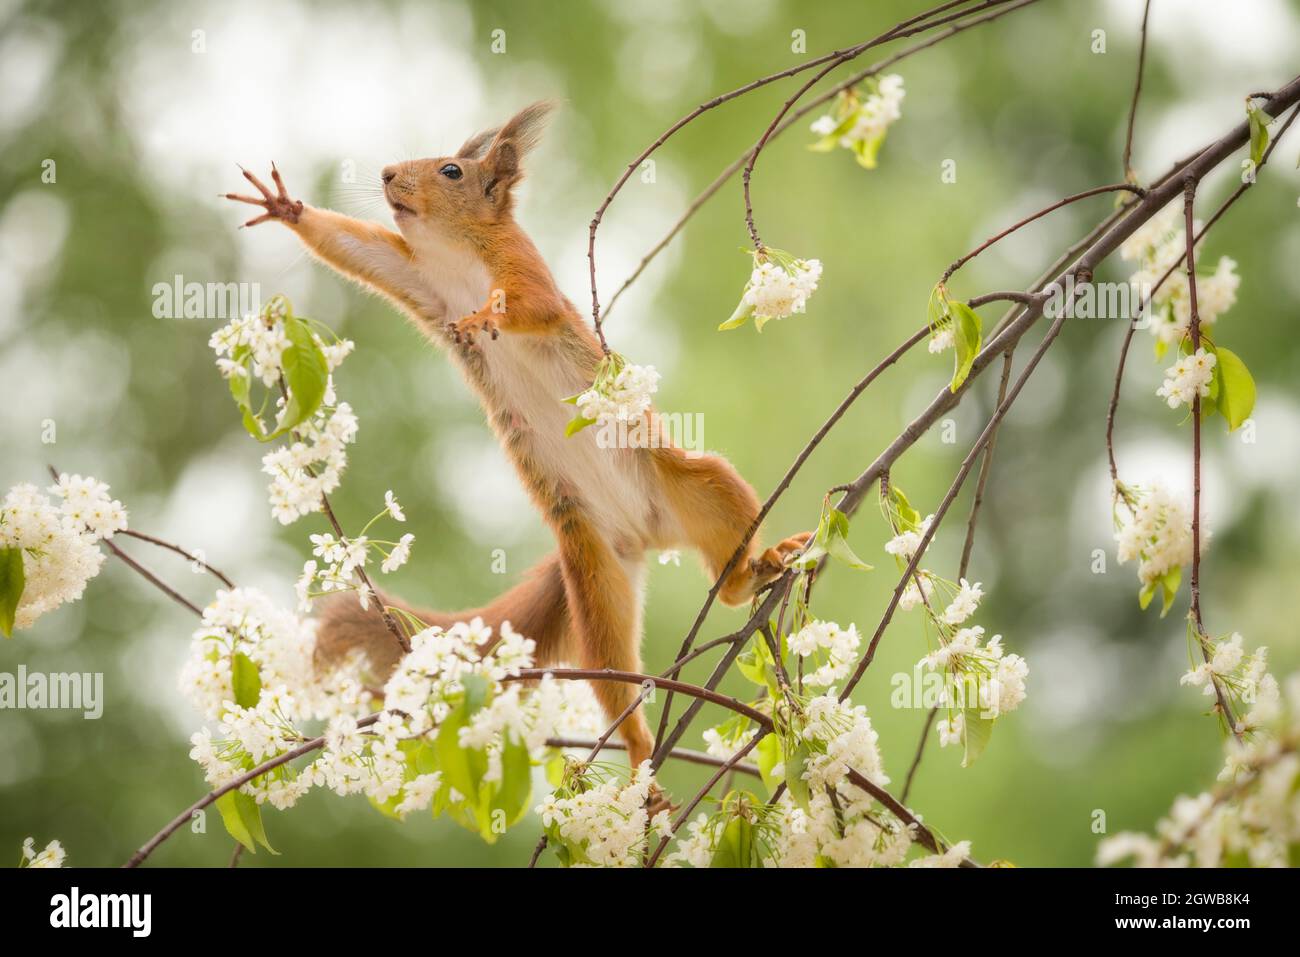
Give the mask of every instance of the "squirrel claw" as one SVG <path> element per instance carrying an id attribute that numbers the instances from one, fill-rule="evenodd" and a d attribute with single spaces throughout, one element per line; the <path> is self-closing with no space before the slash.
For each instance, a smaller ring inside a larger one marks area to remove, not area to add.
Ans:
<path id="1" fill-rule="evenodd" d="M 277 190 L 273 194 L 263 181 L 246 169 L 239 167 L 243 175 L 261 194 L 261 198 L 241 194 L 231 193 L 224 194 L 225 198 L 263 208 L 266 212 L 243 224 L 245 227 L 276 219 L 297 224 L 304 209 L 302 201 L 292 200 L 288 193 L 280 173 L 272 163 L 272 177 Z"/>
<path id="2" fill-rule="evenodd" d="M 473 345 L 479 332 L 487 331 L 491 339 L 499 339 L 500 329 L 492 318 L 477 313 L 465 317 L 458 321 L 448 323 L 448 331 L 455 343 L 460 344 Z"/>

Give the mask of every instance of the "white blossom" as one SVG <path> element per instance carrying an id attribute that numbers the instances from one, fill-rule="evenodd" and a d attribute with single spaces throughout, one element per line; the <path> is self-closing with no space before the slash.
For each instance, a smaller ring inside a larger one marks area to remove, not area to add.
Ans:
<path id="1" fill-rule="evenodd" d="M 756 253 L 750 278 L 745 288 L 737 314 L 754 317 L 759 328 L 769 320 L 780 319 L 805 312 L 808 299 L 817 288 L 822 272 L 822 264 L 818 259 L 766 258 Z"/>
<path id="2" fill-rule="evenodd" d="M 0 502 L 0 549 L 17 549 L 22 555 L 24 584 L 15 616 L 15 628 L 29 628 L 40 616 L 66 602 L 79 600 L 88 581 L 98 573 L 105 558 L 97 543 L 127 526 L 127 514 L 120 502 L 110 499 L 108 486 L 92 478 L 63 474 L 49 491 L 60 503 L 56 504 L 35 486 L 25 483 L 12 487 Z"/>
<path id="3" fill-rule="evenodd" d="M 66 852 L 58 840 L 50 841 L 40 853 L 35 850 L 35 840 L 31 836 L 23 841 L 21 868 L 62 868 L 66 859 Z"/>
<path id="4" fill-rule="evenodd" d="M 1191 406 L 1197 394 L 1203 398 L 1209 396 L 1217 357 L 1213 352 L 1208 352 L 1202 346 L 1193 354 L 1181 357 L 1175 365 L 1166 370 L 1164 382 L 1156 394 L 1165 398 L 1170 408 L 1176 408 L 1180 405 Z"/>
<path id="5" fill-rule="evenodd" d="M 577 397 L 576 404 L 582 418 L 598 423 L 604 423 L 610 420 L 625 422 L 638 420 L 651 406 L 653 394 L 657 391 L 660 376 L 653 366 L 641 366 L 624 363 L 614 375 L 598 378 L 596 383 Z"/>
<path id="6" fill-rule="evenodd" d="M 822 116 L 811 124 L 811 131 L 823 137 L 825 146 L 818 144 L 817 149 L 837 145 L 853 151 L 862 167 L 875 168 L 876 155 L 889 127 L 901 117 L 901 104 L 905 95 L 902 76 L 890 74 L 875 80 L 874 87 L 864 98 L 854 90 L 841 95 L 834 113 Z"/>
<path id="7" fill-rule="evenodd" d="M 1189 509 L 1162 485 L 1154 484 L 1146 489 L 1126 489 L 1126 515 L 1121 519 L 1116 535 L 1118 560 L 1122 564 L 1135 558 L 1139 560 L 1138 575 L 1143 585 L 1151 585 L 1172 569 L 1189 564 L 1192 556 L 1192 533 Z M 1203 551 L 1210 537 L 1209 530 L 1201 529 L 1201 546 Z"/>

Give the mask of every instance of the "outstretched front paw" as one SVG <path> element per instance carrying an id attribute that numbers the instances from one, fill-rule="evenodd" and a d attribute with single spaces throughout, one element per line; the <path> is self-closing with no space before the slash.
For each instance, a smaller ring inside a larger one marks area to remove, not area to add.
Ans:
<path id="1" fill-rule="evenodd" d="M 803 551 L 809 542 L 814 536 L 814 532 L 802 532 L 787 538 L 774 546 L 768 548 L 759 556 L 750 560 L 750 570 L 757 580 L 765 582 L 780 575 L 785 569 L 789 561 Z"/>
<path id="2" fill-rule="evenodd" d="M 231 193 L 224 194 L 225 198 L 264 208 L 266 212 L 244 223 L 245 228 L 275 219 L 297 224 L 304 208 L 304 203 L 290 199 L 279 171 L 272 163 L 272 177 L 276 187 L 276 194 L 272 193 L 258 177 L 241 167 L 242 174 L 261 194 L 261 198 Z"/>
<path id="3" fill-rule="evenodd" d="M 500 331 L 496 321 L 488 314 L 480 312 L 465 317 L 455 322 L 448 323 L 448 333 L 455 343 L 470 345 L 474 344 L 478 335 L 482 332 L 487 332 L 492 339 L 497 339 Z"/>

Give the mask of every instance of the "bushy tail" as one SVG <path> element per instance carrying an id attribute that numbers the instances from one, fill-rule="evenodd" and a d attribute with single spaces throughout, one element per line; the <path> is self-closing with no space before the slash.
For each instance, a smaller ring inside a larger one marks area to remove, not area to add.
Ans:
<path id="1" fill-rule="evenodd" d="M 552 553 L 527 572 L 524 580 L 485 606 L 457 612 L 441 612 L 417 608 L 391 596 L 380 596 L 386 605 L 400 609 L 429 626 L 449 627 L 455 623 L 479 617 L 498 632 L 502 621 L 509 621 L 514 629 L 536 643 L 536 660 L 539 665 L 549 664 L 566 657 L 569 616 L 558 555 Z M 403 653 L 372 602 L 370 609 L 362 610 L 355 594 L 343 591 L 318 602 L 318 624 L 315 656 L 318 668 L 326 669 L 343 659 L 354 650 L 363 651 L 377 679 L 386 680 Z"/>

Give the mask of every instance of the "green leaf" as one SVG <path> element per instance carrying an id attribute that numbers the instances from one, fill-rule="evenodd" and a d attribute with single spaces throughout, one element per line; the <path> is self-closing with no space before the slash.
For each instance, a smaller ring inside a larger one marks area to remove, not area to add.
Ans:
<path id="1" fill-rule="evenodd" d="M 870 571 L 872 566 L 864 562 L 854 553 L 847 540 L 849 525 L 847 516 L 837 509 L 831 508 L 829 512 L 828 533 L 823 545 L 830 556 L 856 569 Z"/>
<path id="2" fill-rule="evenodd" d="M 465 693 L 464 701 L 467 717 L 471 716 L 481 708 L 486 702 L 489 689 L 488 680 L 481 674 L 471 674 L 463 677 L 461 681 Z"/>
<path id="3" fill-rule="evenodd" d="M 1256 398 L 1256 387 L 1252 376 L 1245 364 L 1237 354 L 1223 347 L 1217 347 L 1215 351 L 1217 358 L 1215 376 L 1218 386 L 1217 406 L 1228 423 L 1229 431 L 1234 431 L 1251 416 Z"/>
<path id="4" fill-rule="evenodd" d="M 0 548 L 0 632 L 7 638 L 11 638 L 15 625 L 16 613 L 25 585 L 25 579 L 22 548 Z"/>
<path id="5" fill-rule="evenodd" d="M 840 139 L 854 127 L 857 119 L 857 110 L 851 110 L 847 114 L 832 131 L 826 134 L 815 143 L 809 145 L 808 149 L 815 152 L 829 152 L 835 149 Z"/>
<path id="6" fill-rule="evenodd" d="M 1250 139 L 1250 154 L 1253 165 L 1257 168 L 1261 163 L 1269 142 L 1269 133 L 1267 127 L 1272 119 L 1267 113 L 1253 103 L 1248 103 L 1247 110 Z"/>
<path id="7" fill-rule="evenodd" d="M 869 571 L 874 568 L 860 559 L 853 551 L 847 540 L 849 525 L 847 516 L 842 512 L 832 507 L 826 507 L 823 511 L 817 531 L 812 542 L 793 564 L 796 568 L 807 569 L 814 567 L 823 555 L 828 555 L 856 569 Z"/>
<path id="8" fill-rule="evenodd" d="M 936 284 L 931 291 L 927 306 L 927 320 L 932 331 L 946 321 L 949 315 L 948 310 L 948 302 L 940 286 Z"/>
<path id="9" fill-rule="evenodd" d="M 566 759 L 562 752 L 556 751 L 545 763 L 544 770 L 547 783 L 553 788 L 557 788 L 562 784 Z"/>
<path id="10" fill-rule="evenodd" d="M 228 833 L 254 855 L 259 843 L 274 855 L 279 853 L 269 844 L 264 828 L 259 806 L 254 798 L 237 789 L 228 792 L 217 799 L 215 803 Z"/>
<path id="11" fill-rule="evenodd" d="M 743 676 L 758 686 L 766 689 L 773 698 L 779 698 L 780 694 L 777 682 L 774 659 L 762 634 L 755 634 L 752 649 L 738 656 L 737 665 Z M 746 719 L 741 718 L 741 724 Z"/>
<path id="12" fill-rule="evenodd" d="M 236 652 L 232 659 L 232 683 L 236 704 L 243 708 L 252 708 L 259 702 L 262 686 L 258 665 L 244 652 Z"/>
<path id="13" fill-rule="evenodd" d="M 810 754 L 810 750 L 806 742 L 801 741 L 785 758 L 785 782 L 790 795 L 801 808 L 808 812 L 810 803 L 809 783 L 803 777 Z"/>
<path id="14" fill-rule="evenodd" d="M 596 420 L 578 416 L 571 420 L 566 427 L 564 436 L 569 437 L 592 425 L 596 424 Z"/>
<path id="15" fill-rule="evenodd" d="M 718 846 L 710 863 L 710 868 L 751 868 L 754 845 L 752 824 L 747 817 L 736 815 L 729 820 L 719 841 Z"/>
<path id="16" fill-rule="evenodd" d="M 895 484 L 891 484 L 889 489 L 888 498 L 899 524 L 899 531 L 918 531 L 922 520 L 921 514 L 912 506 L 900 487 Z"/>
<path id="17" fill-rule="evenodd" d="M 320 407 L 327 388 L 329 373 L 325 357 L 309 328 L 302 320 L 288 315 L 284 320 L 284 328 L 290 343 L 282 355 L 281 362 L 290 395 L 275 435 L 284 434 L 311 417 Z"/>
<path id="18" fill-rule="evenodd" d="M 479 781 L 473 775 L 469 758 L 470 752 L 460 746 L 458 733 L 460 728 L 468 724 L 463 704 L 450 712 L 440 725 L 434 745 L 438 763 L 443 773 L 443 779 L 465 797 L 473 797 L 477 792 Z"/>
<path id="19" fill-rule="evenodd" d="M 725 331 L 738 328 L 742 326 L 753 316 L 754 310 L 754 306 L 745 302 L 743 298 L 730 318 L 725 321 L 718 326 L 718 331 Z"/>
<path id="20" fill-rule="evenodd" d="M 950 389 L 955 394 L 969 375 L 973 363 L 980 350 L 982 339 L 981 321 L 977 313 L 966 303 L 951 299 L 948 304 L 954 316 L 955 325 L 955 370 Z"/>
<path id="21" fill-rule="evenodd" d="M 1155 594 L 1157 583 L 1153 581 L 1144 585 L 1139 594 L 1139 604 L 1141 610 L 1146 610 L 1149 606 Z"/>
<path id="22" fill-rule="evenodd" d="M 876 169 L 878 153 L 885 139 L 885 135 L 881 134 L 869 140 L 858 140 L 853 142 L 852 150 L 859 165 L 866 169 Z"/>
<path id="23" fill-rule="evenodd" d="M 964 721 L 963 742 L 965 751 L 961 767 L 968 767 L 975 762 L 985 749 L 990 739 L 993 728 L 994 719 L 981 716 L 984 710 L 979 707 L 969 707 L 964 709 Z"/>
<path id="24" fill-rule="evenodd" d="M 501 812 L 507 828 L 518 822 L 529 808 L 532 787 L 531 763 L 527 747 L 513 732 L 507 731 L 503 742 L 501 758 L 502 764 L 502 776 L 489 805 L 493 812 Z M 489 814 L 489 828 L 481 835 L 489 844 L 494 843 L 498 835 L 491 826 L 493 814 Z"/>
<path id="25" fill-rule="evenodd" d="M 1164 618 L 1172 606 L 1181 582 L 1181 566 L 1172 566 L 1157 582 L 1162 593 L 1162 608 L 1160 617 Z"/>
<path id="26" fill-rule="evenodd" d="M 227 381 L 230 392 L 242 414 L 243 425 L 250 435 L 260 440 L 263 438 L 263 431 L 259 425 L 251 407 L 251 372 L 246 361 L 244 365 L 245 375 L 232 374 Z"/>
<path id="27" fill-rule="evenodd" d="M 781 746 L 779 736 L 769 733 L 760 740 L 755 749 L 756 761 L 763 782 L 767 788 L 769 794 L 773 793 L 780 784 L 780 779 L 776 778 L 773 773 L 776 766 L 781 760 Z"/>

